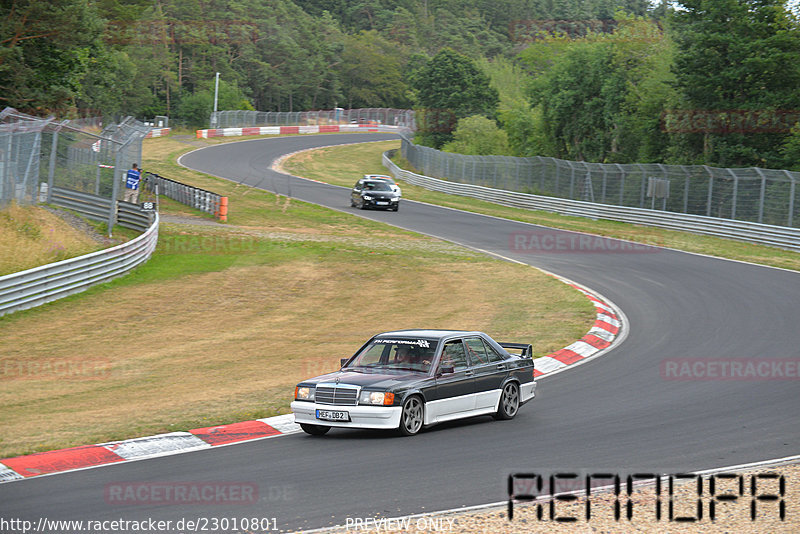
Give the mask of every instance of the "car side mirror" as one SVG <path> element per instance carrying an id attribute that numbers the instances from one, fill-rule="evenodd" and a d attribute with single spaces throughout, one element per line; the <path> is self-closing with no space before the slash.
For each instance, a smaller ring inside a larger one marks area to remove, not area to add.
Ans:
<path id="1" fill-rule="evenodd" d="M 348 362 L 350 358 L 341 358 L 340 361 L 340 367 L 344 367 L 347 362 Z"/>

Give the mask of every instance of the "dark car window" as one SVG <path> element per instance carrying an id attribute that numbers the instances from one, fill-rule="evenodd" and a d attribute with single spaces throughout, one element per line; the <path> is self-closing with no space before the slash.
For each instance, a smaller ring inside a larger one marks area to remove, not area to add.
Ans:
<path id="1" fill-rule="evenodd" d="M 508 356 L 499 352 L 489 344 L 484 342 L 487 350 L 487 354 L 489 362 L 498 362 L 506 360 Z"/>
<path id="2" fill-rule="evenodd" d="M 361 366 L 372 366 L 379 365 L 386 362 L 386 356 L 388 353 L 388 348 L 384 345 L 377 345 L 373 344 L 360 353 L 357 359 L 353 364 Z"/>
<path id="3" fill-rule="evenodd" d="M 354 189 L 355 190 L 359 190 L 362 188 L 363 182 L 361 179 L 360 181 L 355 184 Z"/>
<path id="4" fill-rule="evenodd" d="M 390 191 L 392 190 L 388 183 L 380 181 L 374 181 L 370 182 L 364 182 L 364 190 L 385 191 Z"/>
<path id="5" fill-rule="evenodd" d="M 429 372 L 436 350 L 436 340 L 409 338 L 379 338 L 373 340 L 365 347 L 348 363 L 347 367 L 363 367 L 387 369 L 409 370 L 425 372 Z"/>
<path id="6" fill-rule="evenodd" d="M 494 360 L 490 360 L 485 346 L 482 340 L 477 337 L 472 338 L 468 338 L 464 341 L 471 365 L 477 366 L 486 364 Z"/>
<path id="7" fill-rule="evenodd" d="M 445 368 L 452 367 L 454 371 L 458 371 L 466 369 L 468 366 L 465 349 L 461 340 L 447 342 L 443 348 L 442 354 L 439 367 L 441 371 Z"/>

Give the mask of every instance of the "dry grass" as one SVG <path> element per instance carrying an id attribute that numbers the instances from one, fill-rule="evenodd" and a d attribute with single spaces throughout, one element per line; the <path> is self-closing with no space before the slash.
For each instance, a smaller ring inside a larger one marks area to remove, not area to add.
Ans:
<path id="1" fill-rule="evenodd" d="M 16 272 L 92 252 L 102 247 L 92 239 L 49 211 L 35 206 L 20 206 L 13 204 L 0 212 L 0 275 Z"/>
<path id="2" fill-rule="evenodd" d="M 528 267 L 488 260 L 442 262 L 375 254 L 325 259 L 301 259 L 275 265 L 233 266 L 227 270 L 99 292 L 81 300 L 80 305 L 57 304 L 4 325 L 2 339 L 5 348 L 0 365 L 0 405 L 5 416 L 0 458 L 26 452 L 187 428 L 286 411 L 293 385 L 301 379 L 335 369 L 340 357 L 349 356 L 372 334 L 386 330 L 417 327 L 483 329 L 502 340 L 533 342 L 538 352 L 556 349 L 585 333 L 592 321 L 592 309 L 583 297 L 566 286 Z"/>
<path id="3" fill-rule="evenodd" d="M 229 225 L 161 224 L 159 247 L 152 259 L 129 276 L 74 297 L 0 319 L 0 411 L 3 415 L 0 458 L 33 452 L 227 423 L 287 412 L 293 386 L 298 380 L 336 369 L 340 358 L 352 354 L 368 337 L 378 332 L 403 328 L 460 328 L 486 331 L 500 341 L 530 342 L 539 356 L 558 349 L 581 337 L 594 321 L 594 309 L 581 293 L 534 269 L 493 259 L 445 242 L 230 183 L 175 166 L 173 158 L 190 147 L 169 137 L 146 141 L 146 169 L 229 196 L 232 216 Z M 161 211 L 174 215 L 204 216 L 166 200 Z"/>

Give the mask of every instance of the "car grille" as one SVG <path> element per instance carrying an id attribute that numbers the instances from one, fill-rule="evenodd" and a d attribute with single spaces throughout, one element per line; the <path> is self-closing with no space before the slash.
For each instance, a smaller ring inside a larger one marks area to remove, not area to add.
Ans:
<path id="1" fill-rule="evenodd" d="M 358 405 L 358 388 L 351 386 L 316 386 L 315 399 L 318 404 L 344 405 Z"/>

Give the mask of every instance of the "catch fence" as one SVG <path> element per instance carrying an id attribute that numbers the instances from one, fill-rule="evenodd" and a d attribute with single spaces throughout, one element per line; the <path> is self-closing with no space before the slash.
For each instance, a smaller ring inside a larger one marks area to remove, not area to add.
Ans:
<path id="1" fill-rule="evenodd" d="M 800 227 L 800 172 L 757 168 L 719 168 L 701 165 L 629 164 L 610 164 L 577 162 L 546 157 L 472 156 L 445 152 L 418 145 L 404 137 L 402 144 L 402 156 L 421 174 L 460 183 L 531 194 L 602 204 L 687 214 L 793 227 Z"/>
<path id="2" fill-rule="evenodd" d="M 44 202 L 59 203 L 60 196 L 54 196 L 53 191 L 69 191 L 84 195 L 90 195 L 109 201 L 106 219 L 110 230 L 116 221 L 116 211 L 113 200 L 120 199 L 126 171 L 134 163 L 140 163 L 142 155 L 142 141 L 151 128 L 131 117 L 103 126 L 102 121 L 58 121 L 52 118 L 42 118 L 31 116 L 6 107 L 0 114 L 0 209 L 13 201 L 23 205 Z"/>
<path id="3" fill-rule="evenodd" d="M 408 110 L 385 108 L 374 108 L 346 109 L 338 108 L 333 110 L 324 110 L 297 112 L 266 112 L 242 110 L 226 111 L 218 111 L 211 114 L 210 123 L 210 128 L 238 128 L 262 126 L 304 126 L 327 125 L 360 124 L 370 124 L 414 128 L 414 111 Z"/>

